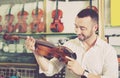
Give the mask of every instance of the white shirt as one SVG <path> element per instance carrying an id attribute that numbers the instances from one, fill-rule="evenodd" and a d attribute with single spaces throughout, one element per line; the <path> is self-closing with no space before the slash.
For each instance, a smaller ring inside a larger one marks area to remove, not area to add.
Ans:
<path id="1" fill-rule="evenodd" d="M 76 53 L 77 57 L 77 59 L 76 59 L 83 68 L 96 75 L 101 75 L 101 78 L 118 78 L 118 66 L 117 55 L 115 50 L 112 46 L 108 44 L 104 41 L 99 38 L 97 40 L 94 46 L 92 47 L 86 52 L 82 43 L 78 38 L 74 39 L 73 39 L 65 43 L 64 46 L 68 47 L 70 49 L 75 53 Z M 44 72 L 45 74 L 49 76 L 54 75 L 54 74 L 59 72 L 62 68 L 64 65 L 64 64 L 60 62 L 55 58 L 53 58 L 48 65 L 49 66 L 49 70 L 48 72 Z M 71 71 L 66 68 L 65 78 L 79 78 L 81 77 L 75 74 Z M 43 72 L 41 69 L 40 72 Z"/>

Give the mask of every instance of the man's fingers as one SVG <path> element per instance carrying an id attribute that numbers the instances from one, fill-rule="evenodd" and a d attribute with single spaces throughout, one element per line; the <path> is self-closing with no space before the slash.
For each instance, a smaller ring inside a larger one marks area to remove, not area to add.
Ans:
<path id="1" fill-rule="evenodd" d="M 66 56 L 65 58 L 71 61 L 74 61 L 74 59 L 69 57 L 70 56 Z"/>

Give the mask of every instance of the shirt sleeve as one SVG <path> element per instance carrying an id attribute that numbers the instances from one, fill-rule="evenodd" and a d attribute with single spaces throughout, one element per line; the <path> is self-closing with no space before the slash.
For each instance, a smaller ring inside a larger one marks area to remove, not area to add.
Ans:
<path id="1" fill-rule="evenodd" d="M 107 48 L 107 51 L 104 58 L 105 58 L 103 68 L 103 76 L 102 74 L 101 78 L 118 78 L 118 65 L 117 54 L 114 48 L 113 47 L 111 48 Z"/>
<path id="2" fill-rule="evenodd" d="M 57 72 L 61 72 L 59 71 L 64 67 L 64 63 L 59 61 L 57 58 L 52 58 L 49 63 L 48 66 L 48 71 L 45 71 L 47 72 L 40 70 L 42 69 L 39 69 L 39 73 L 43 73 L 47 75 L 45 76 L 54 76 L 52 75 L 59 73 Z"/>

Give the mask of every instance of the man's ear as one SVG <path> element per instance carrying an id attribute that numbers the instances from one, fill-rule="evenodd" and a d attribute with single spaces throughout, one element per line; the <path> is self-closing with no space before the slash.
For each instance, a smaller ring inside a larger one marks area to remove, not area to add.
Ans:
<path id="1" fill-rule="evenodd" d="M 98 24 L 95 24 L 94 27 L 94 31 L 98 31 Z"/>

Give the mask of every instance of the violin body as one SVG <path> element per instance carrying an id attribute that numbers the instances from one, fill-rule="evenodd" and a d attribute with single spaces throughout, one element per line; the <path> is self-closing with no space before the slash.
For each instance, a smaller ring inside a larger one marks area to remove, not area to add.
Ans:
<path id="1" fill-rule="evenodd" d="M 44 23 L 42 22 L 33 22 L 29 25 L 31 26 L 31 31 L 32 33 L 43 32 L 45 28 L 44 25 Z"/>
<path id="2" fill-rule="evenodd" d="M 51 31 L 54 32 L 62 32 L 64 30 L 64 26 L 62 22 L 61 23 L 62 14 L 63 14 L 61 10 L 59 9 L 56 11 L 55 9 L 52 13 L 52 15 L 53 21 L 50 26 Z M 58 13 L 57 15 L 55 14 Z"/>
<path id="3" fill-rule="evenodd" d="M 24 11 L 21 15 L 21 12 L 18 13 L 18 24 L 17 22 L 14 28 L 14 31 L 20 33 L 26 33 L 27 32 L 27 28 L 28 24 L 27 25 L 26 20 L 28 15 L 28 12 Z"/>
<path id="4" fill-rule="evenodd" d="M 44 24 L 41 20 L 43 16 L 43 10 L 42 9 L 38 9 L 36 14 L 36 10 L 35 8 L 32 12 L 32 16 L 33 20 L 30 25 L 31 29 L 31 31 L 32 33 L 43 32 L 45 28 Z"/>
<path id="5" fill-rule="evenodd" d="M 63 16 L 63 14 L 62 10 L 58 9 L 57 10 L 53 10 L 52 13 L 52 18 L 55 19 L 53 18 L 58 19 L 60 20 Z M 56 15 L 56 14 L 58 14 L 57 18 Z"/>
<path id="6" fill-rule="evenodd" d="M 14 16 L 12 14 L 8 15 L 8 13 L 5 17 L 6 23 L 6 27 L 5 25 L 6 29 L 6 32 L 10 33 L 14 31 L 14 25 L 12 23 L 14 19 Z"/>
<path id="7" fill-rule="evenodd" d="M 29 25 L 25 22 L 18 22 L 15 26 L 14 28 L 15 32 L 22 33 L 26 33 L 27 31 L 27 25 Z"/>

